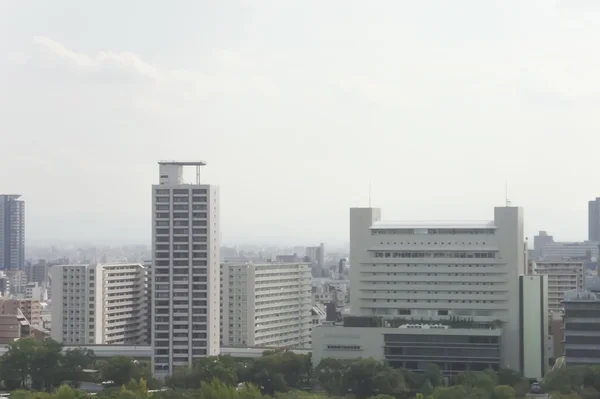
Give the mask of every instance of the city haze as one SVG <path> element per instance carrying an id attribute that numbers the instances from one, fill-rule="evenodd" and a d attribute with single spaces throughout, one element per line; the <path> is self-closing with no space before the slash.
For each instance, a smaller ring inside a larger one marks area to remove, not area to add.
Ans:
<path id="1" fill-rule="evenodd" d="M 384 219 L 493 219 L 490 208 L 505 204 L 505 181 L 511 203 L 525 208 L 526 236 L 545 229 L 559 240 L 587 239 L 587 201 L 598 196 L 597 168 L 600 86 L 597 38 L 600 34 L 600 9 L 588 1 L 480 1 L 430 2 L 294 1 L 166 2 L 147 1 L 87 3 L 59 0 L 47 4 L 6 2 L 0 4 L 0 144 L 1 192 L 21 194 L 27 205 L 27 243 L 65 241 L 109 243 L 146 243 L 150 242 L 151 185 L 158 183 L 157 159 L 205 159 L 202 182 L 221 186 L 222 244 L 264 243 L 313 245 L 315 236 L 330 246 L 348 242 L 348 207 L 373 205 L 385 209 Z"/>

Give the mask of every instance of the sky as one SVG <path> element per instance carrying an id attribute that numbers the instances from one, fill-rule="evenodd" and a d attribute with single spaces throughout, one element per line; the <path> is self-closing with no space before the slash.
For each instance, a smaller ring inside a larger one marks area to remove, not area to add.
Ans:
<path id="1" fill-rule="evenodd" d="M 600 3 L 593 0 L 388 0 L 254 0 L 104 1 L 54 0 L 50 2 L 0 1 L 0 193 L 20 193 L 27 204 L 27 242 L 74 241 L 150 243 L 151 185 L 158 182 L 158 159 L 204 160 L 203 182 L 220 185 L 222 241 L 228 245 L 254 243 L 313 245 L 322 242 L 333 245 L 348 242 L 349 207 L 373 205 L 382 208 L 384 220 L 491 220 L 494 206 L 504 206 L 506 186 L 511 204 L 524 207 L 526 234 L 531 242 L 537 230 L 547 230 L 559 240 L 584 240 L 587 236 L 587 201 L 600 195 L 599 161 L 600 145 Z"/>

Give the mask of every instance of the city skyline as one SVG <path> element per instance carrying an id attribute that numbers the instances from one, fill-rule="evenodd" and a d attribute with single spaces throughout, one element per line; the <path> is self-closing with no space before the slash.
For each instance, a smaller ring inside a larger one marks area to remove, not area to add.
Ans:
<path id="1" fill-rule="evenodd" d="M 0 9 L 6 41 L 0 44 L 0 102 L 2 106 L 0 168 L 6 170 L 1 191 L 22 194 L 27 203 L 28 243 L 54 239 L 146 243 L 151 238 L 147 199 L 156 159 L 205 159 L 211 166 L 204 179 L 222 187 L 222 242 L 310 243 L 316 225 L 326 245 L 348 242 L 347 208 L 369 204 L 369 183 L 373 206 L 386 208 L 393 219 L 488 219 L 488 209 L 504 203 L 504 183 L 508 181 L 509 200 L 525 209 L 527 238 L 539 230 L 551 231 L 558 240 L 583 240 L 586 236 L 587 202 L 600 194 L 595 184 L 595 145 L 584 145 L 599 127 L 595 106 L 600 90 L 595 66 L 600 60 L 595 48 L 600 8 L 587 1 L 527 2 L 508 0 L 500 5 L 482 1 L 438 2 L 435 8 L 420 2 L 383 2 L 376 6 L 357 1 L 319 3 L 319 13 L 307 12 L 303 1 L 286 5 L 246 1 L 211 4 L 183 0 L 176 9 L 159 2 L 89 5 L 85 15 L 71 1 L 59 0 L 50 4 L 2 2 Z"/>

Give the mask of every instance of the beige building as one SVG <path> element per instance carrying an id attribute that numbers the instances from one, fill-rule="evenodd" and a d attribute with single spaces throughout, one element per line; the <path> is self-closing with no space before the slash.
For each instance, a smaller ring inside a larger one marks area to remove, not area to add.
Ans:
<path id="1" fill-rule="evenodd" d="M 577 291 L 583 291 L 584 287 L 584 261 L 538 261 L 533 263 L 533 274 L 548 276 L 548 307 L 550 311 L 561 311 L 563 307 L 562 301 L 564 300 L 565 292 L 574 290 Z"/>

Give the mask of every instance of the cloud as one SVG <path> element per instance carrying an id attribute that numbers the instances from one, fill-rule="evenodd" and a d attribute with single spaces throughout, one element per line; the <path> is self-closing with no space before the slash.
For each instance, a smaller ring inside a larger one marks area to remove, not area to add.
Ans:
<path id="1" fill-rule="evenodd" d="M 98 52 L 94 57 L 81 53 L 77 53 L 68 49 L 60 43 L 43 36 L 36 36 L 33 40 L 34 43 L 41 46 L 62 60 L 74 66 L 86 69 L 95 70 L 102 70 L 121 69 L 130 71 L 153 80 L 160 80 L 161 74 L 156 66 L 150 64 L 143 61 L 140 57 L 133 53 L 127 52 L 108 52 L 104 51 Z"/>
<path id="2" fill-rule="evenodd" d="M 189 93 L 191 89 L 202 94 L 253 92 L 268 98 L 279 98 L 279 91 L 275 84 L 269 78 L 252 67 L 252 62 L 231 51 L 218 49 L 211 52 L 207 55 L 207 63 L 217 63 L 217 68 L 211 72 L 196 70 L 166 68 L 146 62 L 137 54 L 130 52 L 101 51 L 93 55 L 72 51 L 62 44 L 43 36 L 35 36 L 33 42 L 48 52 L 51 56 L 76 70 L 87 71 L 110 77 L 114 75 L 129 77 L 140 77 L 159 84 L 167 91 L 179 91 Z"/>

